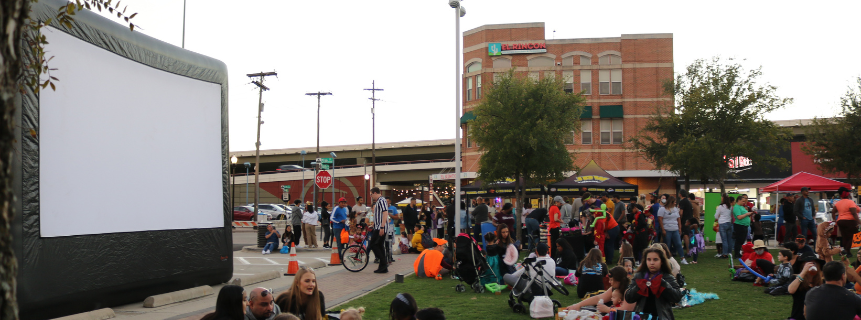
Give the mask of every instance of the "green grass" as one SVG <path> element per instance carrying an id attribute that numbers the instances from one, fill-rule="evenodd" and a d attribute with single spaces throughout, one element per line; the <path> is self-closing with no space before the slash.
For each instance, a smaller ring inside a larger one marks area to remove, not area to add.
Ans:
<path id="1" fill-rule="evenodd" d="M 717 259 L 713 257 L 714 251 L 710 249 L 700 260 L 698 265 L 682 265 L 682 272 L 686 277 L 689 289 L 694 288 L 698 291 L 718 294 L 720 300 L 708 300 L 703 304 L 681 309 L 674 309 L 675 319 L 786 319 L 789 315 L 791 307 L 791 296 L 785 295 L 776 297 L 763 293 L 763 288 L 752 286 L 752 283 L 732 282 L 728 271 L 728 259 Z M 406 277 L 404 283 L 392 283 L 369 294 L 339 307 L 338 309 L 362 306 L 366 308 L 366 315 L 363 319 L 388 319 L 389 305 L 398 292 L 406 292 L 414 296 L 420 308 L 435 307 L 443 309 L 449 319 L 530 319 L 529 315 L 513 313 L 507 303 L 508 291 L 503 291 L 501 295 L 495 295 L 491 293 L 476 294 L 469 290 L 464 293 L 457 293 L 454 288 L 459 282 L 448 277 L 440 281 L 428 278 L 420 278 L 413 275 Z M 579 301 L 576 295 L 576 286 L 566 286 L 571 293 L 568 297 L 554 292 L 552 298 L 558 300 L 565 306 L 573 304 Z"/>

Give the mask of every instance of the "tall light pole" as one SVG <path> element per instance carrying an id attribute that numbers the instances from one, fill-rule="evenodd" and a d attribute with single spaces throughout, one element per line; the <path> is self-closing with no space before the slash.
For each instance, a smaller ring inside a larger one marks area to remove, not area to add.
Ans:
<path id="1" fill-rule="evenodd" d="M 319 141 L 320 133 L 319 135 L 320 125 L 320 100 L 321 96 L 328 95 L 332 95 L 332 92 L 319 92 L 314 93 L 306 93 L 307 96 L 317 96 L 318 103 L 317 118 L 317 138 L 316 155 L 315 159 L 320 159 L 319 148 Z M 317 188 L 315 183 L 315 201 L 314 205 L 317 206 L 316 200 Z M 315 165 L 315 178 L 316 180 L 317 167 Z"/>
<path id="2" fill-rule="evenodd" d="M 456 225 L 455 230 L 461 230 L 460 219 L 460 205 L 461 199 L 460 195 L 461 189 L 461 145 L 460 130 L 461 104 L 462 98 L 461 93 L 462 81 L 461 46 L 460 18 L 465 15 L 466 11 L 461 5 L 459 0 L 450 0 L 449 4 L 456 12 L 456 64 L 456 118 L 455 159 L 455 203 L 453 204 L 456 217 L 455 221 Z"/>
<path id="3" fill-rule="evenodd" d="M 231 156 L 232 172 L 232 177 L 231 190 L 230 205 L 231 211 L 234 206 L 235 196 L 235 168 L 238 161 L 238 159 L 236 155 Z"/>
<path id="4" fill-rule="evenodd" d="M 373 178 L 369 183 L 370 188 L 374 187 L 376 183 L 376 178 L 375 167 L 376 163 L 375 156 L 375 101 L 380 100 L 375 98 L 375 91 L 384 91 L 384 89 L 376 88 L 375 85 L 375 81 L 372 80 L 372 89 L 363 89 L 372 92 L 372 97 L 368 99 L 372 101 L 372 153 L 372 172 L 371 177 Z"/>
<path id="5" fill-rule="evenodd" d="M 306 202 L 305 201 L 304 199 L 305 185 L 305 172 L 306 170 L 304 165 L 305 157 L 305 155 L 308 153 L 304 150 L 300 151 L 300 153 L 302 156 L 302 192 L 301 190 L 300 195 L 302 203 Z"/>
<path id="6" fill-rule="evenodd" d="M 263 123 L 262 118 L 263 105 L 262 100 L 262 93 L 269 90 L 269 88 L 262 84 L 267 76 L 277 76 L 277 72 L 259 72 L 261 73 L 246 74 L 250 78 L 259 77 L 259 80 L 252 81 L 259 89 L 258 115 L 257 120 L 257 138 L 255 146 L 256 147 L 255 160 L 255 195 L 254 210 L 255 218 L 260 222 L 262 222 L 259 214 L 259 173 L 260 161 L 259 157 L 260 145 L 260 130 Z"/>
<path id="7" fill-rule="evenodd" d="M 314 184 L 315 190 L 313 194 L 313 205 L 316 209 L 317 204 L 316 199 L 317 194 L 316 189 L 316 174 L 315 175 L 315 182 Z M 315 172 L 316 173 L 316 171 L 318 163 L 315 161 L 311 162 L 311 163 L 314 168 Z"/>
<path id="8" fill-rule="evenodd" d="M 248 189 L 249 180 L 248 182 L 249 176 L 249 169 L 251 164 L 249 162 L 245 162 L 244 164 L 246 168 L 246 206 L 249 202 L 248 197 L 249 192 Z"/>
<path id="9" fill-rule="evenodd" d="M 183 0 L 183 19 L 182 38 L 182 48 L 184 48 L 185 40 L 185 30 L 186 12 L 186 0 Z"/>
<path id="10" fill-rule="evenodd" d="M 333 160 L 332 163 L 332 189 L 333 187 L 332 194 L 332 201 L 333 209 L 336 202 L 335 201 L 335 194 L 336 190 L 335 185 L 336 180 L 335 179 L 335 162 L 334 160 L 337 156 L 335 152 L 330 152 L 330 156 L 331 155 Z"/>

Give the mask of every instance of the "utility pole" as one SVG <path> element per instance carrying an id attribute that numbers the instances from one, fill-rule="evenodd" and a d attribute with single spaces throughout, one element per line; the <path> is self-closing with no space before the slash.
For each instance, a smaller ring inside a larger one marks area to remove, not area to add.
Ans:
<path id="1" fill-rule="evenodd" d="M 372 101 L 372 153 L 372 170 L 371 179 L 369 184 L 371 188 L 375 187 L 376 181 L 375 164 L 376 166 L 375 153 L 375 101 L 381 100 L 375 98 L 375 91 L 384 91 L 384 89 L 376 88 L 375 85 L 375 81 L 372 80 L 372 89 L 364 89 L 372 92 L 372 97 L 368 99 Z"/>
<path id="2" fill-rule="evenodd" d="M 267 91 L 270 89 L 263 84 L 263 83 L 266 76 L 277 76 L 277 72 L 264 72 L 249 74 L 246 75 L 252 80 L 252 83 L 259 87 L 259 95 L 257 125 L 257 138 L 255 146 L 256 147 L 255 162 L 255 197 L 254 208 L 255 218 L 259 221 L 259 169 L 260 161 L 259 157 L 260 151 L 260 131 L 262 122 L 262 113 L 263 109 L 262 96 L 263 91 Z M 260 79 L 257 81 L 253 80 L 256 76 Z"/>
<path id="3" fill-rule="evenodd" d="M 319 141 L 320 133 L 319 135 L 320 129 L 320 100 L 321 96 L 328 95 L 332 95 L 332 92 L 321 92 L 319 91 L 315 93 L 306 93 L 306 95 L 311 96 L 317 96 L 318 103 L 317 118 L 317 139 L 316 154 L 315 159 L 316 157 L 318 163 L 315 165 L 315 185 L 314 183 L 315 191 L 315 200 L 318 190 L 316 183 L 316 177 L 318 170 L 318 168 L 321 164 L 318 162 L 321 162 L 319 147 L 320 145 Z M 315 208 L 319 204 L 314 203 Z"/>

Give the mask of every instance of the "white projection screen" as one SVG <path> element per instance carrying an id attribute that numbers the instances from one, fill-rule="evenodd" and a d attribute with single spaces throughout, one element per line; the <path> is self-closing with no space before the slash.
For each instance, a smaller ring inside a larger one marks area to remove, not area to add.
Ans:
<path id="1" fill-rule="evenodd" d="M 221 140 L 221 86 L 159 70 L 125 58 L 52 28 L 43 28 L 43 34 L 47 36 L 46 57 L 54 56 L 49 67 L 59 69 L 50 73 L 58 79 L 56 90 L 43 89 L 39 97 L 39 129 L 40 231 L 42 237 L 55 237 L 130 232 L 224 227 Z"/>

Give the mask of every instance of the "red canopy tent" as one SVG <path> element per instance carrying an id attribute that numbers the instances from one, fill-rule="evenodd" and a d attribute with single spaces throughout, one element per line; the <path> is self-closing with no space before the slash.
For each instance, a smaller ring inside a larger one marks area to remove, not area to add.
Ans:
<path id="1" fill-rule="evenodd" d="M 817 175 L 805 172 L 798 172 L 798 173 L 772 184 L 760 190 L 762 192 L 800 192 L 801 187 L 809 187 L 811 192 L 830 191 L 836 191 L 841 187 L 845 187 L 851 190 L 851 185 L 849 184 L 830 179 Z"/>

